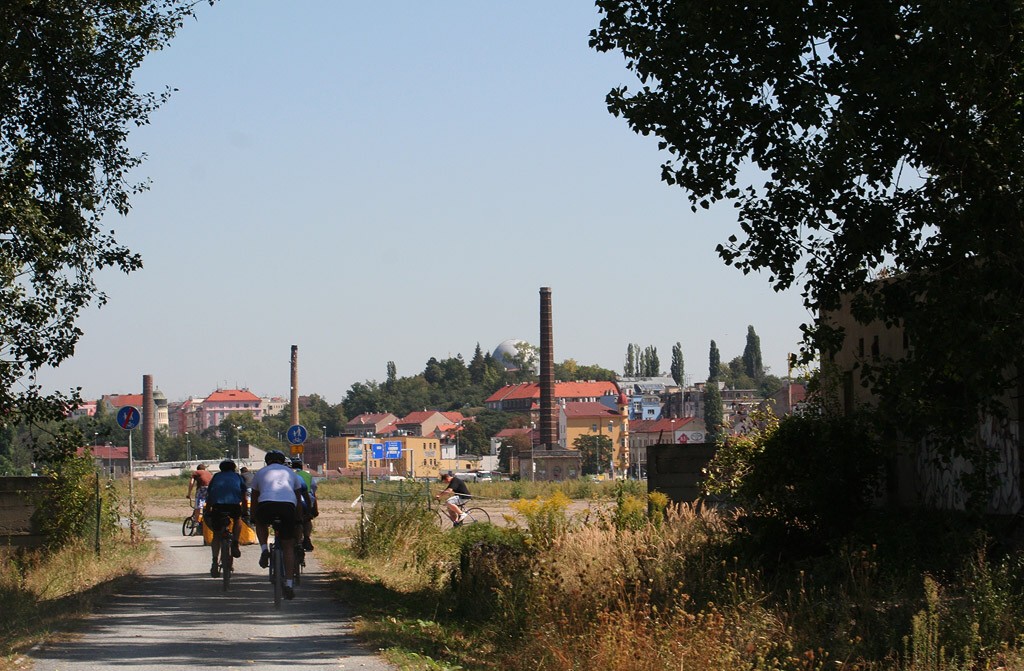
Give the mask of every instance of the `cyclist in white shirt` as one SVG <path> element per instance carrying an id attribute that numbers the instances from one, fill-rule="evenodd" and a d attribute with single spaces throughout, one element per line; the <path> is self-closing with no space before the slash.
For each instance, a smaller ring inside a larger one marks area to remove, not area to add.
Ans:
<path id="1" fill-rule="evenodd" d="M 298 514 L 301 493 L 305 486 L 303 480 L 287 465 L 284 453 L 278 450 L 270 450 L 265 457 L 265 467 L 256 472 L 252 482 L 252 503 L 254 507 L 255 531 L 262 551 L 258 564 L 263 568 L 268 568 L 270 557 L 268 544 L 269 528 L 273 519 L 278 516 L 284 522 L 275 541 L 281 544 L 283 552 L 285 575 L 284 596 L 289 599 L 294 598 L 293 576 L 294 570 L 294 545 L 297 527 L 300 520 Z"/>

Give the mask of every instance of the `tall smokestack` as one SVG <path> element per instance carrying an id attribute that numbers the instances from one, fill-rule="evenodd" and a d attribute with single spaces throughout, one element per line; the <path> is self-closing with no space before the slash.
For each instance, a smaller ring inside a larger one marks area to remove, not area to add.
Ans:
<path id="1" fill-rule="evenodd" d="M 558 443 L 558 427 L 555 394 L 552 311 L 551 288 L 542 286 L 540 293 L 540 388 L 541 395 L 540 410 L 540 442 L 544 449 L 550 450 L 555 449 Z"/>
<path id="2" fill-rule="evenodd" d="M 143 375 L 143 400 L 142 417 L 143 439 L 143 460 L 156 461 L 155 444 L 155 431 L 156 407 L 153 396 L 153 384 L 151 375 Z"/>
<path id="3" fill-rule="evenodd" d="M 298 368 L 297 345 L 291 345 L 291 351 L 290 374 L 291 375 L 290 392 L 291 425 L 295 425 L 299 424 L 298 387 Z"/>

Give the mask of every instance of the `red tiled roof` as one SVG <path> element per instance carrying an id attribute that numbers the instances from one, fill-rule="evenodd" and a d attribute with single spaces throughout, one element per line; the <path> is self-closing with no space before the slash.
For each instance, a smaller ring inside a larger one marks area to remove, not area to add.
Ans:
<path id="1" fill-rule="evenodd" d="M 589 402 L 568 402 L 563 406 L 563 410 L 567 417 L 599 417 L 610 416 L 619 417 L 619 412 L 601 403 L 587 401 Z"/>
<path id="2" fill-rule="evenodd" d="M 607 395 L 619 396 L 619 389 L 615 382 L 608 381 L 577 381 L 573 382 L 555 382 L 554 398 L 580 398 L 599 397 Z M 522 383 L 503 387 L 486 399 L 485 403 L 495 403 L 507 400 L 540 398 L 540 387 L 538 383 Z"/>
<path id="3" fill-rule="evenodd" d="M 222 390 L 218 389 L 207 397 L 204 402 L 216 402 L 239 401 L 259 402 L 261 399 L 247 390 L 231 389 Z"/>
<path id="4" fill-rule="evenodd" d="M 421 411 L 417 412 L 413 412 L 398 420 L 397 424 L 403 425 L 406 424 L 420 424 L 437 414 L 442 414 L 435 411 Z"/>
<path id="5" fill-rule="evenodd" d="M 387 417 L 389 413 L 362 413 L 351 420 L 345 425 L 354 427 L 369 424 L 374 425 L 379 421 Z"/>
<path id="6" fill-rule="evenodd" d="M 525 427 L 521 427 L 519 428 L 506 428 L 501 430 L 494 435 L 495 438 L 500 438 L 511 437 L 517 435 L 529 435 L 532 429 Z"/>
<path id="7" fill-rule="evenodd" d="M 659 420 L 630 419 L 629 422 L 629 428 L 631 434 L 648 432 L 653 424 Z"/>
<path id="8" fill-rule="evenodd" d="M 461 413 L 457 411 L 441 412 L 440 414 L 452 422 L 457 424 L 466 420 L 467 418 Z"/>
<path id="9" fill-rule="evenodd" d="M 113 394 L 104 396 L 104 399 L 111 405 L 116 408 L 128 406 L 141 407 L 143 403 L 143 394 Z"/>
<path id="10" fill-rule="evenodd" d="M 91 453 L 94 458 L 101 459 L 122 459 L 126 460 L 129 458 L 127 446 L 98 445 L 100 446 L 83 446 L 78 448 L 77 455 L 82 456 Z"/>

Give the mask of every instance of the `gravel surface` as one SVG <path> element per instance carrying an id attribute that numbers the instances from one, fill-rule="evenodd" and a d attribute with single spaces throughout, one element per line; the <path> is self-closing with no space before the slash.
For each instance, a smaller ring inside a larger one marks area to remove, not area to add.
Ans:
<path id="1" fill-rule="evenodd" d="M 286 601 L 275 611 L 267 572 L 258 567 L 259 546 L 244 546 L 228 591 L 223 593 L 220 580 L 209 577 L 211 554 L 200 537 L 182 537 L 180 523 L 150 522 L 150 533 L 161 545 L 161 557 L 140 580 L 112 598 L 84 623 L 77 633 L 35 648 L 28 655 L 33 671 L 96 671 L 110 669 L 131 669 L 141 671 L 194 671 L 198 669 L 311 669 L 386 671 L 396 669 L 372 651 L 360 647 L 352 633 L 351 613 L 331 596 L 326 575 L 321 571 L 314 553 L 307 554 L 307 568 L 293 601 Z"/>

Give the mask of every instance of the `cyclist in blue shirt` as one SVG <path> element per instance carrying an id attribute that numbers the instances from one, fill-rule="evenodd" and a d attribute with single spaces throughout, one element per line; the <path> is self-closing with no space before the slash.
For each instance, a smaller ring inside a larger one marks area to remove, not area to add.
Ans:
<path id="1" fill-rule="evenodd" d="M 239 538 L 241 531 L 240 516 L 248 514 L 245 481 L 236 471 L 236 465 L 232 460 L 226 459 L 220 463 L 220 471 L 213 476 L 207 489 L 207 510 L 204 516 L 205 522 L 215 534 L 219 533 L 230 518 L 232 522 L 233 538 L 232 557 L 240 557 Z M 212 577 L 219 577 L 218 558 L 219 544 L 215 542 L 211 544 L 212 562 L 210 573 Z"/>

